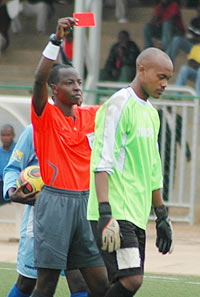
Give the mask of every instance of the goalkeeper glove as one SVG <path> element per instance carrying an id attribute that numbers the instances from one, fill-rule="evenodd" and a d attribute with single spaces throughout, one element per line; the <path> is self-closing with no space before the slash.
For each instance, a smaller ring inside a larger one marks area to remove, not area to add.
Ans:
<path id="1" fill-rule="evenodd" d="M 169 217 L 168 219 L 168 215 L 166 207 L 163 205 L 159 207 L 155 207 L 155 212 L 157 217 L 156 222 L 156 230 L 157 232 L 156 245 L 161 253 L 163 254 L 170 253 L 173 251 L 173 243 L 172 245 L 173 239 L 173 232 L 171 223 Z"/>
<path id="2" fill-rule="evenodd" d="M 120 248 L 120 230 L 118 222 L 112 217 L 110 204 L 107 202 L 102 202 L 104 203 L 99 203 L 99 212 L 100 216 L 97 227 L 98 235 L 100 243 L 102 250 L 106 251 L 110 253 Z"/>

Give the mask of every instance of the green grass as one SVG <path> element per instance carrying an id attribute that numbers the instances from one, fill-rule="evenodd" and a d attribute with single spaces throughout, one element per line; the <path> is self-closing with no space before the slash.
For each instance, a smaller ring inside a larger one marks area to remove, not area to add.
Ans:
<path id="1" fill-rule="evenodd" d="M 143 285 L 136 295 L 138 297 L 196 297 L 200 297 L 200 277 L 188 276 L 175 275 L 153 274 L 145 274 L 144 282 Z M 8 293 L 17 279 L 17 273 L 15 269 L 15 264 L 4 263 L 0 263 L 0 297 L 7 297 Z M 64 277 L 60 277 L 58 285 L 56 292 L 55 297 L 70 297 L 69 292 L 66 281 Z"/>

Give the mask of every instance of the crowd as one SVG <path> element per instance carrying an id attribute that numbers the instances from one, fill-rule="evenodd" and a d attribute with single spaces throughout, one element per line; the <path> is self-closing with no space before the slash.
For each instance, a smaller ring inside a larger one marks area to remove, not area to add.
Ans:
<path id="1" fill-rule="evenodd" d="M 60 274 L 65 274 L 70 289 L 71 297 L 85 296 L 102 297 L 133 297 L 141 286 L 143 281 L 145 256 L 146 227 L 152 206 L 156 217 L 156 246 L 161 254 L 171 253 L 173 248 L 173 237 L 171 224 L 161 191 L 163 186 L 161 162 L 158 145 L 159 137 L 160 119 L 163 115 L 162 111 L 157 111 L 149 101 L 149 97 L 160 98 L 173 74 L 173 64 L 180 49 L 188 53 L 188 64 L 181 67 L 176 81 L 176 85 L 185 85 L 188 78 L 195 81 L 199 93 L 199 53 L 200 49 L 199 38 L 200 34 L 199 7 L 197 16 L 191 21 L 186 34 L 182 19 L 181 10 L 177 1 L 169 0 L 160 0 L 155 9 L 151 21 L 144 25 L 144 49 L 140 50 L 136 43 L 131 39 L 128 30 L 119 31 L 117 42 L 113 44 L 104 67 L 100 72 L 100 80 L 122 81 L 128 82 L 129 86 L 113 94 L 109 100 L 100 107 L 96 105 L 82 106 L 82 80 L 79 74 L 72 66 L 73 46 L 73 37 L 68 30 L 76 24 L 75 18 L 67 17 L 58 20 L 56 31 L 43 51 L 35 73 L 31 111 L 31 124 L 24 130 L 16 144 L 14 140 L 15 133 L 12 126 L 4 125 L 1 130 L 0 167 L 0 178 L 3 183 L 4 200 L 26 205 L 22 223 L 17 262 L 18 279 L 7 297 L 50 297 L 54 295 Z M 23 190 L 24 186 L 16 187 L 16 179 L 22 169 L 39 163 L 42 178 L 45 185 L 36 200 L 35 193 L 24 194 Z M 18 16 L 10 14 L 5 2 L 4 11 L 8 18 L 8 28 L 12 21 L 20 29 Z M 37 30 L 45 33 L 45 22 L 41 25 L 38 12 Z M 48 91 L 50 87 L 54 104 L 48 103 Z M 154 38 L 159 39 L 160 43 L 159 49 L 154 46 Z M 128 21 L 126 11 L 119 22 Z M 164 173 L 164 189 L 168 187 L 168 181 Z M 8 36 L 1 32 L 6 42 L 4 49 L 8 44 Z M 188 160 L 192 157 L 188 146 L 186 152 Z M 176 119 L 180 128 L 181 120 L 178 114 Z M 19 9 L 25 13 L 26 9 L 24 5 Z M 59 55 L 62 64 L 56 64 Z M 36 5 L 35 3 L 26 3 L 29 7 Z M 175 141 L 180 142 L 180 134 Z M 52 10 L 52 2 L 44 5 L 50 5 Z"/>

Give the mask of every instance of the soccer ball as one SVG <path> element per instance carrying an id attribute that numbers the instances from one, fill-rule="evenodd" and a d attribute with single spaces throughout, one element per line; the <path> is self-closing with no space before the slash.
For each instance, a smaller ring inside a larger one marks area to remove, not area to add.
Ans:
<path id="1" fill-rule="evenodd" d="M 44 184 L 40 174 L 40 170 L 39 166 L 35 165 L 34 165 L 26 167 L 24 170 L 23 169 L 20 173 L 19 177 L 16 182 L 17 188 L 19 188 L 23 183 L 27 182 L 26 186 L 24 187 L 23 192 L 26 194 L 36 191 L 40 191 L 42 188 Z M 35 195 L 37 196 L 36 197 L 40 194 L 39 193 Z"/>

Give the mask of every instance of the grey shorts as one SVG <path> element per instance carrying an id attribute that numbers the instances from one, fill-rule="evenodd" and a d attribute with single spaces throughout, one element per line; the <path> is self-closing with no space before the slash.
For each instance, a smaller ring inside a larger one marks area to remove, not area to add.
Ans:
<path id="1" fill-rule="evenodd" d="M 87 219 L 86 216 L 88 197 L 89 191 L 69 191 L 45 186 L 37 199 L 34 209 L 34 236 L 35 240 L 34 245 L 34 249 L 35 267 L 41 268 L 60 269 L 75 269 L 93 266 L 103 266 L 104 264 L 97 247 L 94 239 L 90 223 Z"/>

